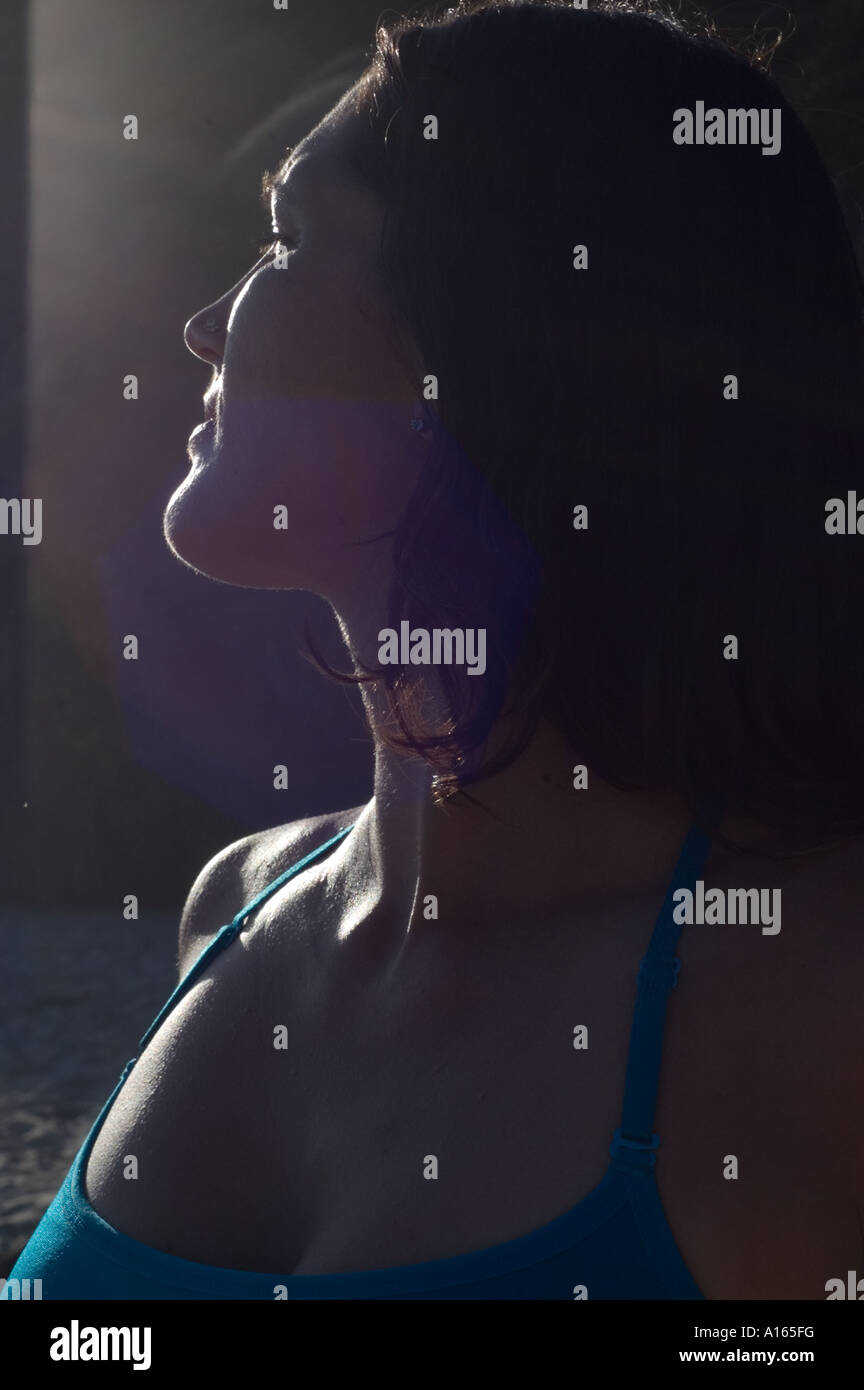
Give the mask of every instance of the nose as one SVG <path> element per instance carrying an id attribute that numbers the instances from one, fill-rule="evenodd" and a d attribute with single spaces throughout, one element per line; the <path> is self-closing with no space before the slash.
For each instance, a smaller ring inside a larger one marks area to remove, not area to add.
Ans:
<path id="1" fill-rule="evenodd" d="M 189 351 L 212 366 L 218 366 L 221 360 L 225 333 L 225 314 L 219 312 L 219 308 L 211 306 L 200 311 L 189 319 L 184 328 L 184 342 Z"/>

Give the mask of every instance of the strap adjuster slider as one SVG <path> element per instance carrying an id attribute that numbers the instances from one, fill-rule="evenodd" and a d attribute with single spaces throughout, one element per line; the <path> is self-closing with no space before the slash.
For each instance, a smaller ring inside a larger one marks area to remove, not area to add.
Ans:
<path id="1" fill-rule="evenodd" d="M 641 960 L 638 973 L 639 984 L 645 986 L 654 992 L 666 988 L 672 989 L 677 985 L 681 962 L 678 957 L 663 957 L 648 954 Z"/>

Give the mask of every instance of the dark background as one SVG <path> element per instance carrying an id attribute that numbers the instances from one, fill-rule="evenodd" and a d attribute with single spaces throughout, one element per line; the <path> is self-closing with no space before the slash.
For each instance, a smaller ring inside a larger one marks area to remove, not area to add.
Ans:
<path id="1" fill-rule="evenodd" d="M 267 825 L 360 803 L 371 794 L 371 747 L 357 697 L 318 675 L 299 653 L 303 618 L 311 616 L 337 662 L 344 656 L 326 605 L 312 595 L 242 591 L 196 576 L 171 557 L 160 535 L 163 506 L 186 470 L 185 446 L 210 372 L 184 348 L 181 329 L 192 313 L 228 288 L 254 259 L 250 242 L 268 231 L 256 199 L 259 175 L 314 124 L 361 71 L 382 6 L 375 0 L 293 0 L 283 12 L 265 0 L 41 0 L 28 8 L 11 0 L 2 10 L 4 235 L 0 285 L 4 299 L 2 496 L 42 496 L 44 536 L 39 547 L 1 536 L 4 664 L 0 684 L 4 808 L 0 902 L 47 908 L 116 907 L 125 893 L 138 893 L 142 910 L 178 906 L 205 859 L 233 839 Z M 707 3 L 701 7 L 733 34 L 786 32 L 773 74 L 807 121 L 846 199 L 859 248 L 864 197 L 864 110 L 861 0 L 797 0 L 789 6 Z M 124 401 L 121 381 L 128 372 L 139 376 L 139 401 Z M 139 636 L 139 661 L 120 658 L 125 633 Z M 288 790 L 272 790 L 273 764 L 289 768 Z M 139 118 L 139 140 L 121 139 L 122 117 Z M 29 158 L 23 137 L 29 48 Z"/>

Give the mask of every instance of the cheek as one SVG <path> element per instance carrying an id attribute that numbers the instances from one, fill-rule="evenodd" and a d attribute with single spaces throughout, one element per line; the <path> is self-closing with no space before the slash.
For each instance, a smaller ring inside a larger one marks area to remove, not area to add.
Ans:
<path id="1" fill-rule="evenodd" d="M 166 516 L 166 539 L 181 559 L 215 578 L 256 587 L 313 587 L 340 574 L 349 583 L 351 570 L 367 558 L 355 544 L 398 523 L 417 481 L 427 448 L 410 427 L 413 393 L 383 329 L 380 309 L 358 296 L 359 271 L 333 268 L 333 257 L 327 257 L 320 275 L 290 258 L 286 269 L 265 271 L 248 282 L 232 307 L 222 379 L 221 432 L 172 498 Z"/>
<path id="2" fill-rule="evenodd" d="M 253 278 L 234 302 L 227 341 L 223 378 L 226 403 L 246 397 L 411 401 L 413 392 L 406 376 L 406 367 L 395 351 L 380 288 L 360 261 L 325 245 L 314 253 L 301 249 L 291 255 L 283 269 L 266 269 Z"/>

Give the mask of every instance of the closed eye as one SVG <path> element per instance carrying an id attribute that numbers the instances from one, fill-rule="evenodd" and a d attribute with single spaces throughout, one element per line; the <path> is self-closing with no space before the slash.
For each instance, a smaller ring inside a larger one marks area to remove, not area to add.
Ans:
<path id="1" fill-rule="evenodd" d="M 253 244 L 258 253 L 259 258 L 261 257 L 273 255 L 281 248 L 288 250 L 293 249 L 295 243 L 289 238 L 283 234 L 279 234 L 274 240 L 259 242 L 257 239 Z"/>

